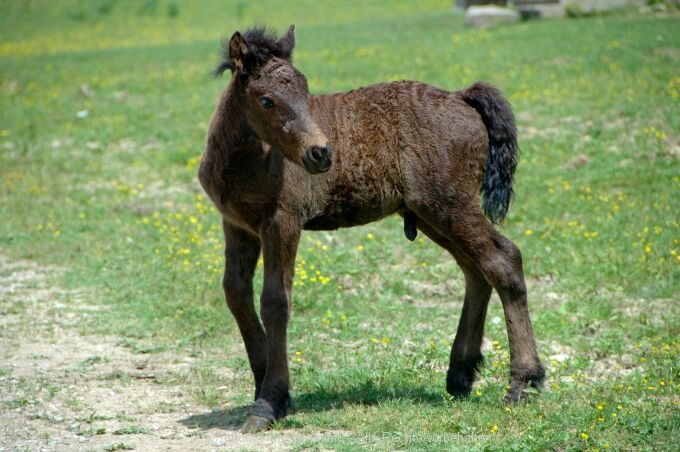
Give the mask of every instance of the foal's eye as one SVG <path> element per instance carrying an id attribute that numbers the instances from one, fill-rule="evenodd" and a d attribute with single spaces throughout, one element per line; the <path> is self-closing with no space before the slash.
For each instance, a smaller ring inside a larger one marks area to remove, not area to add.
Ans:
<path id="1" fill-rule="evenodd" d="M 266 96 L 262 96 L 259 100 L 260 103 L 262 107 L 266 109 L 270 109 L 274 107 L 275 106 L 275 102 L 270 98 Z"/>

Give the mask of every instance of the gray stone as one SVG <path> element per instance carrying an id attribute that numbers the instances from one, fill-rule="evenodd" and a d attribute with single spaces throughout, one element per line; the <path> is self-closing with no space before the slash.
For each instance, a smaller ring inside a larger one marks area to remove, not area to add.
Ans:
<path id="1" fill-rule="evenodd" d="M 618 9 L 632 7 L 641 6 L 645 4 L 645 0 L 561 0 L 562 4 L 570 15 L 574 16 L 595 14 Z"/>
<path id="2" fill-rule="evenodd" d="M 507 6 L 507 0 L 455 0 L 454 5 L 454 10 L 460 11 L 464 11 L 469 7 L 475 5 L 488 5 L 493 4 L 501 6 Z"/>
<path id="3" fill-rule="evenodd" d="M 467 9 L 465 15 L 465 24 L 472 27 L 481 28 L 486 28 L 505 23 L 514 23 L 519 21 L 520 16 L 519 12 L 513 9 L 490 5 L 486 5 L 484 6 L 472 6 Z"/>

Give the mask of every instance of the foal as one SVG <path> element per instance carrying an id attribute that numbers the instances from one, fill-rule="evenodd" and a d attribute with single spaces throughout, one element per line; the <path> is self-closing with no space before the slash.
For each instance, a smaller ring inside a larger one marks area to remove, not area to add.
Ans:
<path id="1" fill-rule="evenodd" d="M 516 128 L 510 106 L 495 88 L 479 82 L 460 92 L 450 92 L 417 82 L 405 81 L 374 85 L 345 93 L 315 96 L 309 94 L 306 79 L 290 62 L 295 40 L 293 26 L 280 40 L 260 28 L 234 34 L 225 49 L 225 60 L 216 71 L 217 75 L 230 68 L 232 79 L 219 101 L 209 127 L 207 146 L 199 168 L 200 182 L 221 213 L 226 243 L 226 266 L 223 283 L 227 303 L 240 329 L 255 381 L 255 402 L 250 408 L 242 431 L 263 431 L 285 415 L 290 402 L 286 331 L 291 309 L 291 293 L 296 252 L 302 229 L 327 230 L 369 223 L 395 213 L 404 216 L 406 236 L 413 240 L 418 229 L 453 255 L 465 275 L 466 287 L 463 310 L 451 351 L 446 390 L 456 397 L 468 396 L 482 359 L 481 348 L 486 312 L 492 289 L 498 291 L 505 314 L 511 357 L 508 399 L 518 401 L 527 385 L 540 387 L 544 377 L 529 316 L 520 250 L 495 230 L 491 222 L 499 223 L 507 214 L 517 160 Z M 252 278 L 261 252 L 264 260 L 264 281 L 259 319 L 254 307 Z"/>

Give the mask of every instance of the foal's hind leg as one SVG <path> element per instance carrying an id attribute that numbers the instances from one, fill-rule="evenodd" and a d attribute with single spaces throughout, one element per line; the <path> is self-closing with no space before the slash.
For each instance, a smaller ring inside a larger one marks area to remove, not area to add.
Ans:
<path id="1" fill-rule="evenodd" d="M 260 239 L 224 221 L 223 225 L 226 243 L 225 251 L 226 265 L 223 281 L 223 287 L 228 307 L 235 318 L 243 339 L 255 381 L 255 399 L 258 398 L 266 372 L 267 356 L 267 343 L 265 333 L 255 310 L 253 299 L 253 277 L 261 247 Z"/>
<path id="2" fill-rule="evenodd" d="M 471 259 L 461 252 L 455 244 L 440 234 L 433 228 L 424 222 L 420 222 L 419 227 L 428 237 L 451 253 L 461 268 L 465 276 L 466 285 L 464 303 L 456 335 L 451 349 L 449 370 L 447 374 L 447 392 L 456 397 L 465 397 L 469 396 L 478 368 L 483 364 L 483 356 L 481 352 L 485 319 L 492 288 L 483 275 Z"/>
<path id="3" fill-rule="evenodd" d="M 464 252 L 473 259 L 489 283 L 497 290 L 503 306 L 509 342 L 511 380 L 507 396 L 509 400 L 517 401 L 521 398 L 523 389 L 529 384 L 538 387 L 542 385 L 545 373 L 538 356 L 527 303 L 527 294 L 523 271 L 521 254 L 518 248 L 509 240 L 496 231 L 480 212 L 475 222 L 471 221 L 461 227 L 453 226 L 453 238 Z"/>
<path id="4" fill-rule="evenodd" d="M 541 387 L 545 375 L 545 371 L 539 360 L 527 304 L 527 295 L 522 266 L 521 252 L 513 243 L 497 232 L 479 210 L 478 205 L 460 206 L 458 211 L 465 214 L 455 214 L 440 212 L 425 219 L 435 225 L 438 233 L 452 241 L 459 250 L 472 261 L 498 293 L 503 305 L 509 341 L 511 377 L 507 398 L 516 401 L 521 398 L 523 389 L 530 384 L 536 387 Z M 454 375 L 458 375 L 453 361 L 449 371 Z"/>

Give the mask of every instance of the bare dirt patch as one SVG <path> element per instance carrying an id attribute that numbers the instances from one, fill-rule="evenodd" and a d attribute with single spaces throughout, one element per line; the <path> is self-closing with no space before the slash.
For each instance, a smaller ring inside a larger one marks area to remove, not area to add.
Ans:
<path id="1" fill-rule="evenodd" d="M 50 284 L 61 269 L 40 266 L 30 261 L 12 259 L 0 254 L 0 451 L 89 451 L 122 450 L 165 451 L 254 450 L 286 450 L 296 441 L 318 439 L 318 434 L 306 435 L 276 430 L 263 435 L 242 435 L 236 431 L 243 414 L 243 407 L 229 407 L 212 410 L 195 402 L 189 385 L 185 383 L 196 358 L 175 351 L 139 355 L 117 337 L 83 335 L 78 331 L 79 319 L 102 307 L 90 302 L 92 296 L 85 290 L 67 290 Z M 229 387 L 217 388 L 228 392 Z"/>

